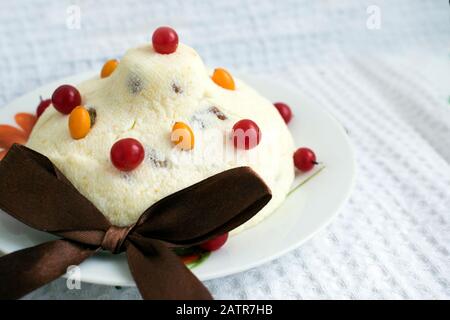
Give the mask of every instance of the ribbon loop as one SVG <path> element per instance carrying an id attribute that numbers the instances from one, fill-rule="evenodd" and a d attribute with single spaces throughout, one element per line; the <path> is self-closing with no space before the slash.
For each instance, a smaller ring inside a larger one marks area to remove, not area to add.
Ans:
<path id="1" fill-rule="evenodd" d="M 106 232 L 102 241 L 101 246 L 103 250 L 107 250 L 114 254 L 120 253 L 124 251 L 123 245 L 131 229 L 130 227 L 123 227 L 111 226 Z"/>

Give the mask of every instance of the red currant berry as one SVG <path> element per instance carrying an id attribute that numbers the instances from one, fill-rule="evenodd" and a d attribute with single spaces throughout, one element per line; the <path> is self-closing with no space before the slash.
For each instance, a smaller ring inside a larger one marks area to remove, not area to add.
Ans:
<path id="1" fill-rule="evenodd" d="M 294 154 L 294 162 L 295 166 L 298 170 L 303 171 L 305 172 L 310 170 L 317 164 L 316 160 L 316 156 L 314 152 L 311 149 L 307 148 L 298 148 Z"/>
<path id="2" fill-rule="evenodd" d="M 248 150 L 253 148 L 257 146 L 260 142 L 261 138 L 261 134 L 260 130 L 258 126 L 254 121 L 248 119 L 244 119 L 239 121 L 234 125 L 232 130 L 233 136 L 234 146 L 239 149 L 243 149 Z"/>
<path id="3" fill-rule="evenodd" d="M 37 108 L 36 113 L 38 118 L 40 117 L 45 110 L 49 107 L 51 103 L 51 99 L 47 99 L 43 100 L 41 96 L 40 101 L 40 102 Z"/>
<path id="4" fill-rule="evenodd" d="M 74 87 L 70 85 L 62 85 L 55 90 L 52 96 L 52 103 L 55 108 L 60 112 L 64 114 L 70 114 L 73 109 L 81 104 L 81 96 L 78 90 Z"/>
<path id="5" fill-rule="evenodd" d="M 144 159 L 145 153 L 143 146 L 140 142 L 132 138 L 127 138 L 118 141 L 112 146 L 110 155 L 113 165 L 118 169 L 122 171 L 132 171 L 140 165 Z"/>
<path id="6" fill-rule="evenodd" d="M 224 234 L 219 236 L 213 239 L 207 241 L 201 244 L 200 245 L 201 248 L 208 251 L 215 251 L 221 248 L 226 242 L 228 238 L 228 233 L 226 233 Z"/>
<path id="7" fill-rule="evenodd" d="M 153 47 L 156 52 L 162 54 L 170 54 L 176 51 L 178 44 L 178 36 L 175 30 L 169 27 L 158 27 L 154 32 L 152 38 Z"/>
<path id="8" fill-rule="evenodd" d="M 292 118 L 292 112 L 290 107 L 286 104 L 281 102 L 276 102 L 278 103 L 274 103 L 274 105 L 277 109 L 284 120 L 286 124 L 288 124 Z"/>

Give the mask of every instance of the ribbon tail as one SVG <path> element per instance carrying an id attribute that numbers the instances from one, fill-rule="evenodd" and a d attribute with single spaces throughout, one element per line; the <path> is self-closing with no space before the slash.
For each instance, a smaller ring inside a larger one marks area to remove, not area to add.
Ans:
<path id="1" fill-rule="evenodd" d="M 17 299 L 54 280 L 66 273 L 68 267 L 72 265 L 78 265 L 97 251 L 71 241 L 61 239 L 49 242 L 33 247 L 28 248 L 0 257 L 0 299 Z"/>
<path id="2" fill-rule="evenodd" d="M 213 300 L 212 296 L 206 288 L 191 272 L 174 253 L 161 242 L 157 240 L 151 240 L 151 248 L 146 243 L 146 248 L 142 250 L 136 246 L 130 241 L 127 246 L 127 255 L 129 267 L 135 281 L 143 299 L 148 300 L 152 299 L 165 300 Z"/>

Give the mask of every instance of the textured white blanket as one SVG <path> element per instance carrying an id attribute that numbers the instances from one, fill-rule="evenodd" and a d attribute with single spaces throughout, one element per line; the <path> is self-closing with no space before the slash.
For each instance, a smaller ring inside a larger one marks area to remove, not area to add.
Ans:
<path id="1" fill-rule="evenodd" d="M 128 48 L 149 40 L 154 27 L 163 24 L 174 25 L 184 42 L 196 48 L 208 65 L 220 65 L 244 72 L 269 75 L 290 81 L 323 107 L 329 109 L 348 130 L 356 148 L 358 171 L 356 187 L 349 202 L 331 225 L 300 248 L 272 262 L 252 270 L 205 283 L 217 299 L 284 299 L 357 298 L 392 299 L 450 298 L 450 68 L 449 55 L 450 33 L 450 12 L 448 2 L 436 0 L 358 1 L 272 1 L 268 0 L 248 1 L 219 0 L 211 1 L 71 1 L 76 7 L 69 7 L 69 1 L 19 1 L 2 1 L 0 20 L 0 107 L 20 95 L 49 81 L 92 69 L 99 70 L 106 58 L 119 57 Z M 56 298 L 132 299 L 140 297 L 135 288 L 113 288 L 82 283 L 82 290 L 67 290 L 64 280 L 58 280 L 29 295 L 31 299 Z M 78 7 L 81 20 L 76 20 Z"/>

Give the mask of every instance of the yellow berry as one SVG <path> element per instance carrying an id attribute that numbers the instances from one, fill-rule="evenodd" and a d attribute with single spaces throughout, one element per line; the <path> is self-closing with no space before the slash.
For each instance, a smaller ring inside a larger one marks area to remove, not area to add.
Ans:
<path id="1" fill-rule="evenodd" d="M 215 69 L 213 74 L 212 76 L 212 80 L 218 85 L 226 89 L 231 90 L 235 90 L 235 84 L 233 78 L 225 69 L 221 68 L 216 68 L 218 69 Z"/>
<path id="2" fill-rule="evenodd" d="M 89 132 L 91 128 L 91 120 L 90 115 L 88 110 L 82 106 L 79 106 L 73 109 L 69 117 L 69 128 L 72 138 L 77 140 L 85 137 Z"/>
<path id="3" fill-rule="evenodd" d="M 119 61 L 115 59 L 110 59 L 112 60 L 108 60 L 104 65 L 101 71 L 101 78 L 105 78 L 110 76 L 114 71 L 118 65 L 119 63 Z"/>
<path id="4" fill-rule="evenodd" d="M 194 134 L 192 130 L 186 123 L 181 122 L 177 122 L 173 125 L 171 135 L 171 141 L 179 148 L 183 150 L 190 150 L 194 148 Z"/>

